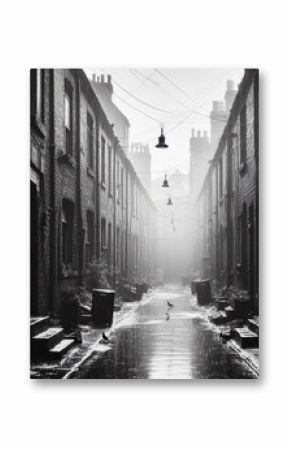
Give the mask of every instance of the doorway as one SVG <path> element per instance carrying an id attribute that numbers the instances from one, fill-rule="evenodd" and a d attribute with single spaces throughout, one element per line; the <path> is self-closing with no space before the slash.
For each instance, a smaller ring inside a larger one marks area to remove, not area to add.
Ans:
<path id="1" fill-rule="evenodd" d="M 31 316 L 36 316 L 38 313 L 38 301 L 39 261 L 39 247 L 38 243 L 39 239 L 39 235 L 38 216 L 39 210 L 36 184 L 30 181 L 30 302 Z"/>

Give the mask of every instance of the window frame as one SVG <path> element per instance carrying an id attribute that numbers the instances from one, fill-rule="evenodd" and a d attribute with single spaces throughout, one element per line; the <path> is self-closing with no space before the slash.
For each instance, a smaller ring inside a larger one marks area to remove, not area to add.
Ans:
<path id="1" fill-rule="evenodd" d="M 240 113 L 240 165 L 245 164 L 247 160 L 247 104 L 245 103 L 242 107 Z"/>
<path id="2" fill-rule="evenodd" d="M 102 184 L 105 184 L 106 182 L 106 142 L 104 136 L 101 136 L 101 180 Z"/>
<path id="3" fill-rule="evenodd" d="M 93 116 L 89 113 L 91 112 L 87 112 L 87 159 L 88 167 L 89 169 L 94 170 L 94 129 Z"/>
<path id="4" fill-rule="evenodd" d="M 70 156 L 74 155 L 73 154 L 73 89 L 71 83 L 66 79 L 65 79 L 64 102 L 64 118 L 65 140 L 65 153 Z M 67 112 L 69 115 L 69 120 L 67 120 Z M 68 108 L 67 106 L 68 103 Z"/>

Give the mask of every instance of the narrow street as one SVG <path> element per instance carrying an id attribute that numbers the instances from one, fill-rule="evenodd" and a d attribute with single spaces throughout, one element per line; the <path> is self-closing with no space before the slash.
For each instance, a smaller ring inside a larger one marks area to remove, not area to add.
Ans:
<path id="1" fill-rule="evenodd" d="M 176 379 L 235 378 L 253 378 L 257 377 L 244 360 L 231 348 L 222 342 L 218 334 L 207 318 L 206 311 L 198 306 L 195 298 L 191 296 L 188 290 L 177 286 L 169 286 L 162 288 L 154 289 L 150 294 L 146 295 L 137 308 L 133 310 L 129 317 L 118 323 L 109 334 L 109 344 L 100 343 L 91 357 L 72 374 L 69 378 L 112 379 Z M 174 306 L 168 306 L 167 301 Z"/>

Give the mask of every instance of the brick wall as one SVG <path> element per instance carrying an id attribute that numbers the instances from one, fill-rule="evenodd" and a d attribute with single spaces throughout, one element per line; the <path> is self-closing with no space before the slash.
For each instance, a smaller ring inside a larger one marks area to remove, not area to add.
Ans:
<path id="1" fill-rule="evenodd" d="M 232 108 L 231 113 L 212 162 L 210 166 L 194 209 L 194 244 L 193 248 L 195 263 L 195 270 L 200 272 L 202 276 L 217 279 L 220 285 L 236 285 L 241 288 L 249 290 L 254 303 L 257 308 L 258 294 L 258 225 L 257 218 L 258 198 L 257 183 L 258 169 L 257 165 L 258 151 L 258 129 L 257 116 L 258 100 L 257 96 L 258 82 L 258 74 L 256 70 L 246 70 L 237 95 Z M 241 126 L 240 122 L 241 112 L 246 104 L 246 161 L 241 161 Z"/>

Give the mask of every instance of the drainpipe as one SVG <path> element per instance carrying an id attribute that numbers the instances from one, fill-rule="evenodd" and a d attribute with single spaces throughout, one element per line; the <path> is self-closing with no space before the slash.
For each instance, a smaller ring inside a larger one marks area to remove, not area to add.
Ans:
<path id="1" fill-rule="evenodd" d="M 53 317 L 54 309 L 55 287 L 56 278 L 55 274 L 56 268 L 56 256 L 55 233 L 55 142 L 54 119 L 54 69 L 49 69 L 49 127 L 50 171 L 50 184 L 49 207 L 49 224 L 50 228 L 49 237 L 49 302 L 48 307 L 49 315 Z"/>

